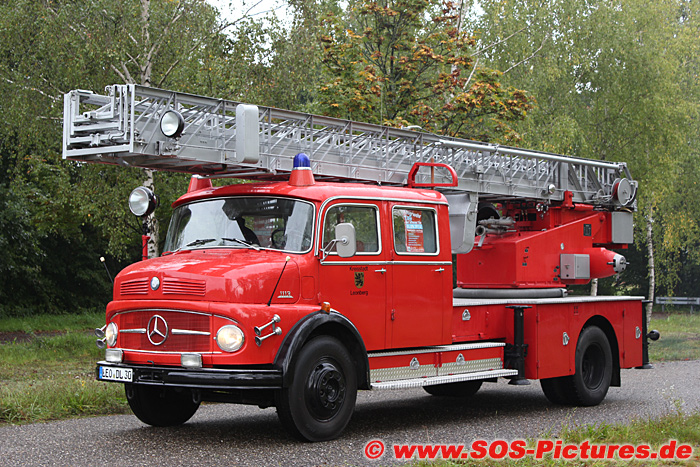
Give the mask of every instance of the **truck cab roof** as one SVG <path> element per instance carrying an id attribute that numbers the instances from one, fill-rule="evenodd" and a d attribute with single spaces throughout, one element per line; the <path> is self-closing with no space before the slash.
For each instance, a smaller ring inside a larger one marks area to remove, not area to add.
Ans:
<path id="1" fill-rule="evenodd" d="M 323 202 L 329 199 L 341 197 L 354 198 L 398 200 L 432 204 L 447 204 L 447 200 L 442 193 L 434 190 L 399 187 L 390 187 L 353 183 L 318 182 L 310 186 L 294 186 L 286 182 L 262 182 L 260 183 L 246 183 L 207 188 L 189 192 L 181 197 L 173 203 L 172 208 L 195 201 L 220 197 L 249 195 L 260 196 L 276 196 L 291 197 L 316 202 Z"/>

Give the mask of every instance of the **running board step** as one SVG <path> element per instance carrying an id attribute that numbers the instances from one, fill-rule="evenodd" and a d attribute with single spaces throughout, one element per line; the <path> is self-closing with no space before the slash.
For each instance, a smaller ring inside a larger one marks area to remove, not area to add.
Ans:
<path id="1" fill-rule="evenodd" d="M 430 377 L 418 378 L 384 382 L 377 382 L 371 383 L 371 389 L 403 389 L 459 382 L 465 381 L 482 380 L 502 377 L 517 376 L 518 370 L 503 369 L 498 370 L 491 370 L 454 375 Z"/>
<path id="2" fill-rule="evenodd" d="M 504 343 L 496 342 L 474 342 L 468 343 L 374 352 L 369 353 L 370 373 L 370 382 L 373 387 L 403 387 L 413 387 L 450 382 L 492 378 L 502 376 L 501 372 L 497 374 L 489 373 L 495 371 L 503 371 Z M 509 377 L 514 370 L 507 370 Z"/>

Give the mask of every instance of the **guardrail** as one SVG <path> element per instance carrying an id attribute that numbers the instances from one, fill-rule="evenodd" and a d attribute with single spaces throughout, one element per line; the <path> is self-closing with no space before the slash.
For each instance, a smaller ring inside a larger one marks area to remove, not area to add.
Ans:
<path id="1" fill-rule="evenodd" d="M 692 314 L 694 311 L 694 306 L 700 306 L 700 297 L 656 297 L 655 303 L 662 305 L 662 312 L 666 311 L 665 310 L 665 305 L 691 306 L 689 307 Z"/>

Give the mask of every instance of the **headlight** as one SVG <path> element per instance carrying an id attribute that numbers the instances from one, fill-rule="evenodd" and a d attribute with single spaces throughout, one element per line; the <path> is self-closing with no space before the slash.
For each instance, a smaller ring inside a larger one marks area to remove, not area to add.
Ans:
<path id="1" fill-rule="evenodd" d="M 118 332 L 118 327 L 114 322 L 110 322 L 107 326 L 105 330 L 105 339 L 108 346 L 111 347 L 115 346 L 117 340 Z"/>
<path id="2" fill-rule="evenodd" d="M 154 211 L 157 206 L 158 202 L 157 198 L 151 190 L 145 187 L 138 187 L 132 191 L 129 197 L 129 208 L 133 214 L 140 217 L 143 216 L 148 215 Z"/>
<path id="3" fill-rule="evenodd" d="M 216 337 L 217 345 L 224 351 L 229 352 L 234 352 L 240 349 L 244 342 L 244 335 L 241 329 L 234 325 L 225 325 L 218 330 Z"/>
<path id="4" fill-rule="evenodd" d="M 163 114 L 160 123 L 160 128 L 162 132 L 166 137 L 175 138 L 181 135 L 184 129 L 185 124 L 184 119 L 180 113 L 173 110 L 169 110 Z"/>

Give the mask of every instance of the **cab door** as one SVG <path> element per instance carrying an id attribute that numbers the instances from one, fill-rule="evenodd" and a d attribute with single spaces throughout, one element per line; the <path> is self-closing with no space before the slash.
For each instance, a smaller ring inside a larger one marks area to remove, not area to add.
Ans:
<path id="1" fill-rule="evenodd" d="M 451 252 L 440 252 L 440 236 L 437 211 L 435 207 L 414 206 L 391 203 L 390 214 L 392 221 L 391 304 L 388 314 L 390 348 L 403 348 L 445 344 L 445 331 L 450 324 L 445 312 L 446 308 L 444 301 L 452 299 L 452 281 Z"/>
<path id="2" fill-rule="evenodd" d="M 385 348 L 386 325 L 385 319 L 387 294 L 387 253 L 382 242 L 380 218 L 381 202 L 363 202 L 337 200 L 325 208 L 322 213 L 321 250 L 320 279 L 321 301 L 328 301 L 333 308 L 351 320 L 362 336 L 367 350 L 376 350 Z M 327 247 L 334 238 L 335 226 L 340 223 L 351 223 L 356 229 L 356 254 L 350 258 L 340 258 L 333 247 Z"/>

